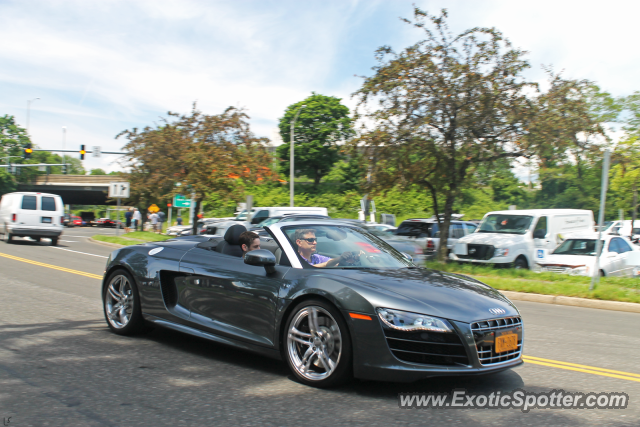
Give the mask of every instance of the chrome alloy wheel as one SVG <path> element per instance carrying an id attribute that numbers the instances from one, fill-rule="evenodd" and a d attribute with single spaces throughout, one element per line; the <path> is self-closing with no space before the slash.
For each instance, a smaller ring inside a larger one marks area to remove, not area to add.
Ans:
<path id="1" fill-rule="evenodd" d="M 342 338 L 338 324 L 331 314 L 323 308 L 318 306 L 307 306 L 298 311 L 291 321 L 287 335 L 287 348 L 288 354 L 294 368 L 300 376 L 311 381 L 319 381 L 328 378 L 334 371 L 338 365 L 342 352 Z"/>
<path id="2" fill-rule="evenodd" d="M 133 313 L 134 299 L 133 289 L 127 277 L 123 275 L 116 275 L 109 284 L 107 290 L 104 303 L 108 321 L 115 329 L 121 329 L 128 325 Z"/>

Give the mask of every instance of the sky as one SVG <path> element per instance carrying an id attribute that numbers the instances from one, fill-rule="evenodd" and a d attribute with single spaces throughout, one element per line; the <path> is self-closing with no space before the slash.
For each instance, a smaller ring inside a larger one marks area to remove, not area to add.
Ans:
<path id="1" fill-rule="evenodd" d="M 0 0 L 0 115 L 13 115 L 21 126 L 26 127 L 28 100 L 40 99 L 31 102 L 29 132 L 37 147 L 54 150 L 63 148 L 63 126 L 67 128 L 66 149 L 100 146 L 102 151 L 120 151 L 125 141 L 114 137 L 123 130 L 156 125 L 170 111 L 187 114 L 195 101 L 202 112 L 216 115 L 229 106 L 246 108 L 254 134 L 271 138 L 286 107 L 315 93 L 340 97 L 352 109 L 357 102 L 351 96 L 376 64 L 374 51 L 384 44 L 400 50 L 422 39 L 422 32 L 401 21 L 400 17 L 412 18 L 413 3 L 434 15 L 445 6 L 448 10 L 450 28 L 456 33 L 477 26 L 498 28 L 517 47 L 529 52 L 529 80 L 545 82 L 544 65 L 563 72 L 566 77 L 591 80 L 614 95 L 622 97 L 640 89 L 636 76 L 640 66 L 640 51 L 635 47 L 640 1 L 516 1 L 463 0 L 432 1 L 402 0 L 277 0 L 195 1 L 89 0 Z M 121 170 L 114 155 L 104 155 L 97 159 L 88 154 L 84 162 L 85 169 Z"/>

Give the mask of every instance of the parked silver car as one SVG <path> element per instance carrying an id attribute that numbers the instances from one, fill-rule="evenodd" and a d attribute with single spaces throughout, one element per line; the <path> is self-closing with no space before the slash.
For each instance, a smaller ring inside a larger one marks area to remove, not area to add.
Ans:
<path id="1" fill-rule="evenodd" d="M 413 242 L 417 244 L 422 248 L 427 259 L 435 258 L 440 244 L 440 234 L 437 219 L 433 218 L 423 219 L 415 218 L 413 219 L 408 219 L 402 222 L 394 234 L 400 239 Z M 478 225 L 469 221 L 452 220 L 450 225 L 447 246 L 450 253 L 458 239 L 468 234 L 474 233 Z"/>

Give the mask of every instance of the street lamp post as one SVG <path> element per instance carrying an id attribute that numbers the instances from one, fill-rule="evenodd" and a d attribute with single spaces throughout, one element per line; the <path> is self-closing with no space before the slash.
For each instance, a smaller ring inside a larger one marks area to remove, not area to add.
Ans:
<path id="1" fill-rule="evenodd" d="M 306 105 L 301 105 L 298 109 L 291 123 L 290 132 L 291 133 L 290 138 L 290 207 L 294 207 L 294 146 L 294 126 L 297 119 L 302 109 L 306 107 Z"/>
<path id="2" fill-rule="evenodd" d="M 41 99 L 39 98 L 35 98 L 35 99 L 27 101 L 27 116 L 26 127 L 27 133 L 29 133 L 30 111 L 30 107 L 32 102 L 36 102 L 34 101 Z"/>

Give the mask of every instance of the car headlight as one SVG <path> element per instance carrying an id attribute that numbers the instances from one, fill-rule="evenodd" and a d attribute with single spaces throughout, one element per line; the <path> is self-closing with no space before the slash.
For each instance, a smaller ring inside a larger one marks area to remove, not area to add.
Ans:
<path id="1" fill-rule="evenodd" d="M 496 248 L 494 251 L 494 257 L 498 257 L 507 256 L 509 251 L 509 249 L 507 248 Z"/>
<path id="2" fill-rule="evenodd" d="M 377 312 L 384 325 L 393 329 L 405 331 L 422 331 L 445 332 L 452 332 L 453 330 L 451 326 L 446 320 L 420 314 L 385 308 L 377 308 Z"/>
<path id="3" fill-rule="evenodd" d="M 589 274 L 590 269 L 589 268 L 588 266 L 582 266 L 571 269 L 569 272 L 570 275 L 576 275 Z"/>

